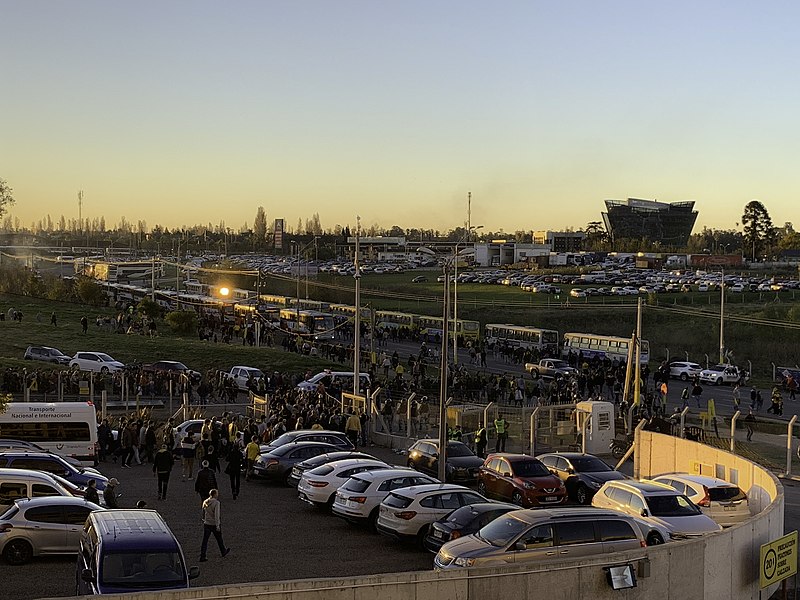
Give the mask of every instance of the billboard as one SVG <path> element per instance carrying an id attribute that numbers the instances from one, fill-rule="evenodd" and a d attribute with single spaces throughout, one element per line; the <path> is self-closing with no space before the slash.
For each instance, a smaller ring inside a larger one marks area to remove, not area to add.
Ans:
<path id="1" fill-rule="evenodd" d="M 283 246 L 284 219 L 275 219 L 274 224 L 274 238 L 273 240 L 275 250 L 281 250 Z"/>

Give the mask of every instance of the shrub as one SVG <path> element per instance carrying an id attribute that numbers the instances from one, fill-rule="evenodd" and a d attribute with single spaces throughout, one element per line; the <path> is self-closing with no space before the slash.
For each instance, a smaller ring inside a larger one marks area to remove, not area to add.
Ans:
<path id="1" fill-rule="evenodd" d="M 191 334 L 196 330 L 198 320 L 196 312 L 189 310 L 183 310 L 179 311 L 173 311 L 167 314 L 165 318 L 165 321 L 172 331 L 179 334 Z"/>

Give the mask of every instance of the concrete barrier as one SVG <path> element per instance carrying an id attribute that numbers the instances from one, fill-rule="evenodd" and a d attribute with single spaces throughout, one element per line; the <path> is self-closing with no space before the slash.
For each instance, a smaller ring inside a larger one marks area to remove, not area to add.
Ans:
<path id="1" fill-rule="evenodd" d="M 670 471 L 687 471 L 733 478 L 751 496 L 753 517 L 744 523 L 701 538 L 570 562 L 549 563 L 545 566 L 523 565 L 438 573 L 431 571 L 342 578 L 333 578 L 205 587 L 171 592 L 141 593 L 106 596 L 111 600 L 181 600 L 185 599 L 228 600 L 499 600 L 545 597 L 549 600 L 640 600 L 720 600 L 760 598 L 758 567 L 760 545 L 784 535 L 784 501 L 782 487 L 777 479 L 764 468 L 732 454 L 694 442 L 650 432 L 640 432 L 635 467 L 638 476 L 647 477 Z M 636 589 L 614 591 L 606 581 L 606 567 L 632 563 L 639 574 Z M 763 598 L 768 598 L 773 589 L 763 590 Z"/>

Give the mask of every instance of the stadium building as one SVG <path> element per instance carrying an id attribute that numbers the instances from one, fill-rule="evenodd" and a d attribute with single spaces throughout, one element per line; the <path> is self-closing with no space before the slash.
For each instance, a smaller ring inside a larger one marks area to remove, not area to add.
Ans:
<path id="1" fill-rule="evenodd" d="M 688 201 L 665 203 L 652 200 L 630 198 L 626 200 L 605 200 L 606 212 L 601 213 L 607 231 L 612 240 L 623 239 L 639 239 L 646 238 L 652 242 L 658 242 L 664 246 L 677 247 L 686 247 L 698 214 L 694 207 L 694 201 Z"/>

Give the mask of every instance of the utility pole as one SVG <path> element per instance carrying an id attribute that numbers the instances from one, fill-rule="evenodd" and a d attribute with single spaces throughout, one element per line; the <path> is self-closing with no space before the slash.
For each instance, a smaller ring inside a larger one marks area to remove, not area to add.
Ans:
<path id="1" fill-rule="evenodd" d="M 83 191 L 79 189 L 78 196 L 78 200 L 79 216 L 78 223 L 79 231 L 81 234 L 83 230 L 82 213 L 82 209 Z"/>
<path id="2" fill-rule="evenodd" d="M 361 318 L 360 295 L 360 267 L 359 263 L 360 229 L 360 216 L 357 216 L 357 225 L 354 259 L 355 274 L 354 272 L 355 284 L 355 319 L 354 342 L 354 383 L 353 394 L 357 396 L 360 391 L 360 330 Z"/>

